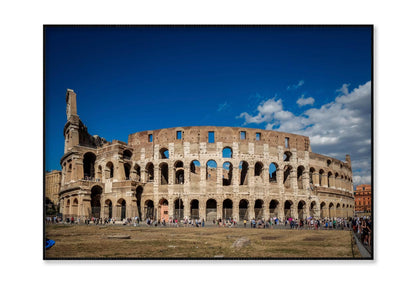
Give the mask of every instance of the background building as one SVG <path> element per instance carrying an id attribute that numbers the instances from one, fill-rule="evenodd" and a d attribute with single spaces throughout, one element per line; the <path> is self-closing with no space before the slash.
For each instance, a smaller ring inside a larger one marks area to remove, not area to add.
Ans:
<path id="1" fill-rule="evenodd" d="M 367 184 L 357 185 L 355 192 L 354 191 L 355 205 L 355 211 L 356 215 L 360 216 L 363 215 L 371 215 L 372 199 L 372 190 L 371 185 Z"/>

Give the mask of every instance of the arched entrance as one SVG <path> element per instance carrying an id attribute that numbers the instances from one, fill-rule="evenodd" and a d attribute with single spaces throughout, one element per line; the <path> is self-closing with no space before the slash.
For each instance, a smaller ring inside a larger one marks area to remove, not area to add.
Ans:
<path id="1" fill-rule="evenodd" d="M 159 202 L 159 203 L 160 221 L 163 222 L 163 219 L 167 224 L 169 221 L 169 217 L 168 204 L 168 200 L 167 200 L 164 198 L 162 198 Z"/>
<path id="2" fill-rule="evenodd" d="M 271 218 L 278 217 L 278 206 L 279 202 L 276 200 L 271 200 L 270 202 L 269 209 L 269 213 Z"/>
<path id="3" fill-rule="evenodd" d="M 240 185 L 248 185 L 248 170 L 249 166 L 247 162 L 245 161 L 241 161 L 239 165 L 240 175 Z"/>
<path id="4" fill-rule="evenodd" d="M 294 217 L 292 215 L 292 208 L 293 202 L 289 200 L 288 200 L 286 201 L 285 202 L 284 207 L 284 211 L 285 217 L 286 219 Z"/>
<path id="5" fill-rule="evenodd" d="M 94 186 L 91 190 L 91 208 L 90 217 L 99 218 L 100 218 L 101 206 L 101 202 L 102 188 L 98 186 Z"/>
<path id="6" fill-rule="evenodd" d="M 209 199 L 206 204 L 206 220 L 208 221 L 212 221 L 217 219 L 217 204 L 216 200 L 212 199 Z"/>
<path id="7" fill-rule="evenodd" d="M 114 217 L 113 216 L 113 206 L 112 201 L 108 199 L 108 200 L 105 201 L 105 205 L 104 212 L 105 217 L 110 218 Z"/>
<path id="8" fill-rule="evenodd" d="M 223 202 L 223 218 L 224 220 L 232 218 L 233 203 L 232 202 L 230 199 L 225 199 Z"/>
<path id="9" fill-rule="evenodd" d="M 244 199 L 241 199 L 239 203 L 239 221 L 243 221 L 245 218 L 245 220 L 249 220 L 248 213 L 248 200 Z"/>
<path id="10" fill-rule="evenodd" d="M 301 200 L 300 202 L 299 200 L 298 207 L 298 219 L 305 219 L 306 217 L 306 205 L 305 201 Z"/>
<path id="11" fill-rule="evenodd" d="M 154 204 L 152 200 L 146 200 L 144 210 L 145 218 L 154 219 Z"/>
<path id="12" fill-rule="evenodd" d="M 176 199 L 174 204 L 175 206 L 174 215 L 174 219 L 178 219 L 179 220 L 184 218 L 184 209 L 183 200 L 179 198 L 180 199 Z"/>
<path id="13" fill-rule="evenodd" d="M 142 196 L 143 192 L 143 187 L 139 186 L 136 189 L 136 201 L 138 212 L 138 216 L 140 220 L 144 220 L 142 218 L 141 201 Z"/>
<path id="14" fill-rule="evenodd" d="M 255 218 L 256 219 L 260 219 L 264 217 L 263 208 L 263 204 L 264 204 L 263 200 L 259 199 L 258 198 L 255 202 L 254 208 Z"/>
<path id="15" fill-rule="evenodd" d="M 119 199 L 117 203 L 117 215 L 120 216 L 120 220 L 126 219 L 126 201 L 123 199 Z"/>
<path id="16" fill-rule="evenodd" d="M 191 214 L 191 219 L 199 219 L 199 201 L 195 199 L 193 200 L 192 200 L 190 204 Z"/>

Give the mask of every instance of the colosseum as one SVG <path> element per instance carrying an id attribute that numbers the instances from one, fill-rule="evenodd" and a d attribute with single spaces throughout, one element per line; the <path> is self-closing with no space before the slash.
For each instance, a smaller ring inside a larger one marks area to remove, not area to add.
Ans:
<path id="1" fill-rule="evenodd" d="M 93 217 L 121 219 L 138 217 L 142 219 L 151 218 L 155 220 L 190 219 L 204 219 L 208 221 L 232 218 L 236 220 L 277 217 L 281 219 L 292 217 L 298 219 L 310 217 L 320 218 L 347 217 L 353 216 L 354 206 L 351 161 L 348 154 L 345 162 L 312 152 L 309 137 L 281 132 L 249 128 L 204 126 L 180 127 L 138 132 L 128 135 L 128 143 L 115 140 L 109 142 L 97 135 L 90 135 L 77 114 L 76 95 L 73 90 L 68 89 L 66 94 L 67 112 L 67 121 L 64 127 L 65 147 L 60 163 L 62 167 L 62 177 L 59 195 L 60 210 L 64 218 L 73 216 L 82 219 Z"/>

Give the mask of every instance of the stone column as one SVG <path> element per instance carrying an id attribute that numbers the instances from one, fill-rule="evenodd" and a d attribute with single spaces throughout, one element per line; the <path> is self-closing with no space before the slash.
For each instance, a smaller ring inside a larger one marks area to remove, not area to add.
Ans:
<path id="1" fill-rule="evenodd" d="M 217 219 L 221 218 L 222 221 L 224 221 L 223 214 L 223 205 L 222 201 L 217 201 Z"/>
<path id="2" fill-rule="evenodd" d="M 187 195 L 185 195 L 182 200 L 183 201 L 184 211 L 184 217 L 188 219 L 188 221 L 191 217 L 190 206 L 190 201 Z"/>
<path id="3" fill-rule="evenodd" d="M 326 173 L 323 173 L 322 176 L 321 183 L 322 187 L 328 187 L 328 177 Z"/>
<path id="4" fill-rule="evenodd" d="M 250 222 L 255 216 L 254 208 L 255 204 L 255 199 L 249 199 L 248 208 L 248 216 Z"/>
<path id="5" fill-rule="evenodd" d="M 199 216 L 202 221 L 203 218 L 206 222 L 206 200 L 204 199 L 199 201 Z"/>

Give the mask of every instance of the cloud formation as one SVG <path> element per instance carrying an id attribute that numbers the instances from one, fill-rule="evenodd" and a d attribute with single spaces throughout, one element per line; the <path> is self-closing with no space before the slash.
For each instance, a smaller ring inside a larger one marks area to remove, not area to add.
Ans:
<path id="1" fill-rule="evenodd" d="M 372 131 L 371 124 L 371 81 L 366 82 L 349 92 L 349 84 L 344 84 L 340 89 L 336 90 L 339 94 L 334 101 L 323 105 L 319 108 L 311 108 L 296 116 L 291 112 L 284 109 L 282 100 L 275 97 L 262 102 L 257 106 L 256 114 L 251 115 L 246 112 L 241 113 L 237 118 L 244 118 L 244 125 L 266 123 L 265 129 L 270 130 L 275 130 L 308 136 L 310 138 L 312 150 L 315 152 L 330 156 L 341 160 L 345 160 L 345 155 L 350 153 L 351 157 L 354 178 L 354 185 L 358 185 L 362 183 L 370 183 L 371 179 L 371 135 Z M 297 101 L 299 106 L 311 104 L 313 98 L 302 98 Z"/>
<path id="2" fill-rule="evenodd" d="M 287 90 L 297 89 L 303 85 L 304 85 L 304 81 L 302 80 L 300 80 L 297 84 L 291 85 L 290 84 L 287 88 Z"/>
<path id="3" fill-rule="evenodd" d="M 298 99 L 296 103 L 301 107 L 307 105 L 313 105 L 315 101 L 316 100 L 312 97 L 304 98 L 304 95 L 302 95 L 302 97 Z"/>
<path id="4" fill-rule="evenodd" d="M 228 103 L 227 102 L 226 100 L 225 102 L 218 105 L 217 112 L 220 112 L 225 110 L 229 108 L 230 107 Z"/>

